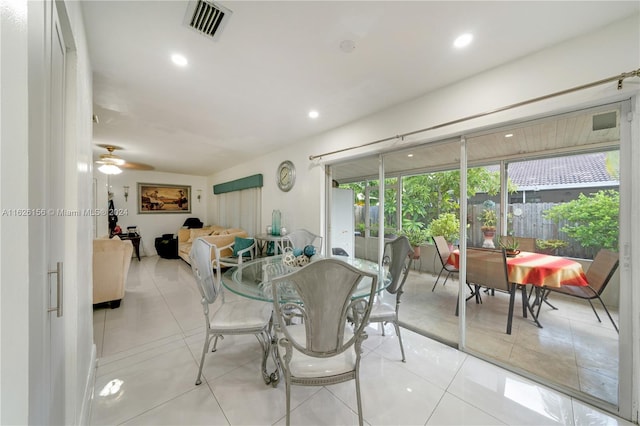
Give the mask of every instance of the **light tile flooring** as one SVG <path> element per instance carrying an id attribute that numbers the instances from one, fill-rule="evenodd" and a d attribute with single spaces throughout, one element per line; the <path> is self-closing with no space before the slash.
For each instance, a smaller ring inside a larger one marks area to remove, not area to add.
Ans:
<path id="1" fill-rule="evenodd" d="M 260 372 L 259 343 L 251 336 L 228 337 L 218 343 L 218 352 L 207 355 L 204 373 L 206 379 L 199 387 L 194 384 L 204 337 L 204 327 L 199 295 L 187 264 L 180 260 L 167 260 L 154 256 L 132 262 L 125 299 L 119 309 L 95 309 L 94 314 L 94 337 L 99 357 L 90 424 L 191 425 L 285 425 L 285 396 L 282 382 L 276 389 L 263 383 Z M 387 325 L 387 335 L 383 338 L 378 327 L 371 327 L 361 366 L 365 423 L 371 425 L 526 425 L 582 424 L 631 425 L 629 423 L 548 388 L 410 331 L 403 329 L 407 363 L 400 362 L 399 348 L 391 327 Z M 325 387 L 293 387 L 292 392 L 292 424 L 307 425 L 357 424 L 354 382 Z"/>

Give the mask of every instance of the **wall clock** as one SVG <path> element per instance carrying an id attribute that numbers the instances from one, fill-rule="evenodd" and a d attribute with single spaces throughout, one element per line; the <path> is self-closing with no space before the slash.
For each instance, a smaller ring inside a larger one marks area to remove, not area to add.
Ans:
<path id="1" fill-rule="evenodd" d="M 281 190 L 286 192 L 290 190 L 293 186 L 295 182 L 295 167 L 291 161 L 283 161 L 278 167 L 276 175 L 277 185 Z"/>

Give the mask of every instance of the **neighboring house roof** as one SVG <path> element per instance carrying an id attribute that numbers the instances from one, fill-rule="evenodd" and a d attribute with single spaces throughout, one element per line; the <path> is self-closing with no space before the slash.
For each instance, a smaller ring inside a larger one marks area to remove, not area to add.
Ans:
<path id="1" fill-rule="evenodd" d="M 606 167 L 606 153 L 592 153 L 577 155 L 509 163 L 508 172 L 510 179 L 517 185 L 519 190 L 538 190 L 562 188 L 613 186 L 620 185 L 617 177 L 610 174 Z M 490 166 L 489 170 L 498 171 L 498 166 Z"/>

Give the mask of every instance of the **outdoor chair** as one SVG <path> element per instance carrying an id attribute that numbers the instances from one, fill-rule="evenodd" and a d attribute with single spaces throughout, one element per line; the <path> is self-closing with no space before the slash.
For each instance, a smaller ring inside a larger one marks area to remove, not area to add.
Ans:
<path id="1" fill-rule="evenodd" d="M 359 425 L 363 424 L 359 371 L 363 340 L 367 337 L 365 330 L 377 288 L 377 274 L 362 271 L 340 260 L 328 258 L 315 261 L 286 275 L 274 278 L 271 287 L 278 347 L 278 357 L 284 373 L 286 389 L 286 424 L 290 425 L 291 399 L 291 385 L 322 386 L 355 380 Z M 359 285 L 366 285 L 368 297 L 352 300 L 352 295 Z M 303 324 L 295 324 L 288 320 L 293 316 L 302 316 Z M 347 319 L 350 311 L 354 312 L 355 320 L 353 329 Z M 285 300 L 292 290 L 297 294 L 296 301 Z"/>
<path id="2" fill-rule="evenodd" d="M 511 335 L 513 314 L 516 294 L 518 288 L 517 284 L 510 283 L 508 279 L 506 256 L 504 249 L 498 250 L 474 248 L 467 248 L 467 283 L 475 288 L 472 294 L 478 298 L 480 288 L 497 289 L 509 293 L 509 304 L 507 316 L 507 322 L 506 333 Z M 525 296 L 525 292 L 523 290 L 523 303 L 527 303 Z"/>
<path id="3" fill-rule="evenodd" d="M 439 258 L 442 266 L 432 289 L 434 291 L 439 280 L 443 272 L 448 272 L 442 285 L 445 285 L 447 280 L 451 274 L 457 273 L 460 271 L 455 267 L 447 262 L 450 255 L 450 251 L 449 246 L 446 240 L 443 236 L 432 236 L 437 252 Z"/>
<path id="4" fill-rule="evenodd" d="M 401 236 L 392 241 L 386 243 L 384 253 L 383 262 L 383 266 L 388 269 L 392 283 L 386 288 L 386 292 L 395 296 L 395 305 L 383 302 L 379 296 L 373 305 L 369 320 L 370 323 L 378 322 L 383 323 L 382 331 L 382 335 L 385 336 L 384 323 L 393 323 L 400 346 L 402 357 L 402 362 L 406 362 L 399 325 L 398 314 L 404 285 L 408 275 L 413 260 L 412 256 L 413 250 L 406 236 Z"/>
<path id="5" fill-rule="evenodd" d="M 272 307 L 270 303 L 254 301 L 249 299 L 230 302 L 225 302 L 220 278 L 214 275 L 211 260 L 213 245 L 201 237 L 194 241 L 190 254 L 191 266 L 196 283 L 202 297 L 201 301 L 204 315 L 206 333 L 197 377 L 195 385 L 201 384 L 201 378 L 206 354 L 209 348 L 211 340 L 215 338 L 213 345 L 212 352 L 216 351 L 218 338 L 224 338 L 224 335 L 232 335 L 251 334 L 255 335 L 263 350 L 262 373 L 265 381 L 269 382 L 269 376 L 266 372 L 266 363 L 270 349 L 271 336 L 270 332 Z M 215 303 L 220 295 L 222 303 L 210 317 L 209 306 Z"/>
<path id="6" fill-rule="evenodd" d="M 567 285 L 557 288 L 545 287 L 542 299 L 555 309 L 545 298 L 552 292 L 556 292 L 588 301 L 599 322 L 602 322 L 592 302 L 593 299 L 598 299 L 603 307 L 616 331 L 620 333 L 615 322 L 603 301 L 601 295 L 610 281 L 619 264 L 619 260 L 618 253 L 605 249 L 601 249 L 597 254 L 592 263 L 586 272 L 588 286 L 573 286 Z"/>

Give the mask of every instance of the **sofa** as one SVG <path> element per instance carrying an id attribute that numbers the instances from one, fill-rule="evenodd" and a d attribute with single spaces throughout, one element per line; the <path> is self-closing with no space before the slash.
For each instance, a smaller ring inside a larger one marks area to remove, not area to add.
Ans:
<path id="1" fill-rule="evenodd" d="M 93 304 L 109 303 L 110 308 L 117 308 L 124 297 L 127 278 L 129 268 L 133 251 L 133 246 L 131 240 L 121 240 L 116 236 L 111 239 L 107 237 L 93 240 Z"/>
<path id="2" fill-rule="evenodd" d="M 227 246 L 235 241 L 235 237 L 248 238 L 247 232 L 240 228 L 228 228 L 213 225 L 201 228 L 181 228 L 178 232 L 178 256 L 190 264 L 190 260 L 189 256 L 193 241 L 199 237 L 203 237 L 210 243 L 220 247 Z M 232 255 L 232 249 L 228 248 L 221 251 L 221 257 L 227 257 Z M 212 260 L 215 259 L 215 253 L 212 251 Z"/>

